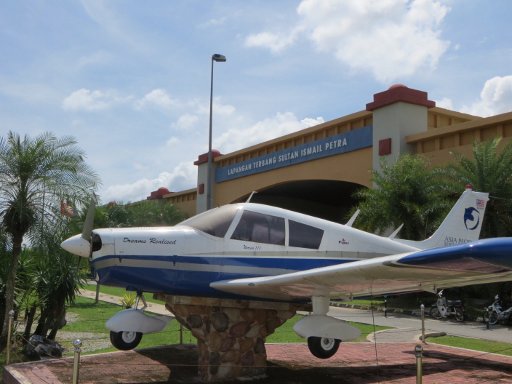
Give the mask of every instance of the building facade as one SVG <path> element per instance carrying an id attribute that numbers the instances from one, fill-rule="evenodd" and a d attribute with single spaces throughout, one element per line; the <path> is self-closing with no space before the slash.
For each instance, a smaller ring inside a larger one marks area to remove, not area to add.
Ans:
<path id="1" fill-rule="evenodd" d="M 502 146 L 512 138 L 512 112 L 484 118 L 436 107 L 435 102 L 428 99 L 428 93 L 399 84 L 392 86 L 386 91 L 375 94 L 364 110 L 228 154 L 212 153 L 213 160 L 212 207 L 245 200 L 276 205 L 340 222 L 353 203 L 351 195 L 360 187 L 372 188 L 372 171 L 379 171 L 382 161 L 392 163 L 404 153 L 421 154 L 430 160 L 433 165 L 442 165 L 452 160 L 452 152 L 471 155 L 473 142 L 502 137 Z M 206 190 L 208 162 L 208 154 L 201 154 L 195 163 L 198 167 L 198 177 L 197 188 L 180 192 L 172 192 L 162 196 L 189 215 L 206 210 Z"/>

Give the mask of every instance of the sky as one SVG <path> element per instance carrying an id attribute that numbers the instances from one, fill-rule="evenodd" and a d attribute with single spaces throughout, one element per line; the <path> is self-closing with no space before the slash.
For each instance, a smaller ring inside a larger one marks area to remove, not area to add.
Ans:
<path id="1" fill-rule="evenodd" d="M 3 0 L 0 9 L 0 136 L 5 137 L 9 131 L 34 137 L 48 131 L 58 137 L 73 136 L 86 155 L 86 161 L 102 179 L 98 192 L 102 202 L 131 202 L 141 200 L 160 187 L 178 191 L 197 187 L 197 167 L 193 164 L 199 155 L 208 152 L 208 139 L 212 54 L 226 55 L 227 62 L 215 62 L 213 72 L 213 147 L 225 154 L 327 121 L 363 110 L 376 93 L 384 91 L 397 82 L 425 92 L 438 106 L 483 117 L 512 111 L 512 2 L 508 0 L 278 0 L 148 0 Z"/>

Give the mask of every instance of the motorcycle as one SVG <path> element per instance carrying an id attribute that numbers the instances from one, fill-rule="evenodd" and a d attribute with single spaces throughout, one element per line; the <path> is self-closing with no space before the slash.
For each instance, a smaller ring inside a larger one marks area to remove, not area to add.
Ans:
<path id="1" fill-rule="evenodd" d="M 438 298 L 435 304 L 431 307 L 430 312 L 431 317 L 437 319 L 441 319 L 446 318 L 450 316 L 454 316 L 456 321 L 460 322 L 464 321 L 464 307 L 461 300 L 447 300 L 443 295 L 443 290 L 437 293 Z"/>
<path id="2" fill-rule="evenodd" d="M 494 325 L 500 322 L 504 323 L 509 321 L 512 313 L 512 307 L 505 310 L 503 308 L 500 301 L 499 295 L 496 295 L 493 303 L 487 307 L 487 309 L 484 313 L 484 321 L 490 325 Z"/>

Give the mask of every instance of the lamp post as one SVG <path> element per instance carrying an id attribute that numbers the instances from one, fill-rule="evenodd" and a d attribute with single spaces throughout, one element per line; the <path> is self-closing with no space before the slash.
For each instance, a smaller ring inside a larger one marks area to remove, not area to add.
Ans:
<path id="1" fill-rule="evenodd" d="M 207 176 L 206 210 L 211 209 L 212 203 L 212 169 L 213 165 L 212 152 L 212 110 L 213 88 L 213 72 L 214 62 L 225 62 L 227 58 L 223 55 L 219 54 L 213 54 L 211 58 L 211 79 L 210 102 L 209 127 L 209 138 L 208 153 Z"/>

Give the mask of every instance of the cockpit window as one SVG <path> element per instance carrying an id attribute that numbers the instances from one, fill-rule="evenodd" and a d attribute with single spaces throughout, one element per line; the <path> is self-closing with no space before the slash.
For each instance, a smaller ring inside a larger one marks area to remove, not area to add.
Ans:
<path id="1" fill-rule="evenodd" d="M 235 205 L 228 205 L 207 211 L 201 214 L 197 215 L 182 222 L 178 225 L 184 225 L 192 227 L 196 229 L 217 237 L 224 237 L 236 213 L 237 209 Z"/>
<path id="2" fill-rule="evenodd" d="M 246 210 L 244 211 L 238 224 L 232 235 L 231 239 L 263 243 L 281 245 L 285 245 L 285 223 L 283 218 L 265 214 L 258 213 Z"/>
<path id="3" fill-rule="evenodd" d="M 318 228 L 314 227 L 291 220 L 289 220 L 289 244 L 290 246 L 306 248 L 313 249 L 318 249 L 322 240 L 323 235 L 324 231 Z"/>

